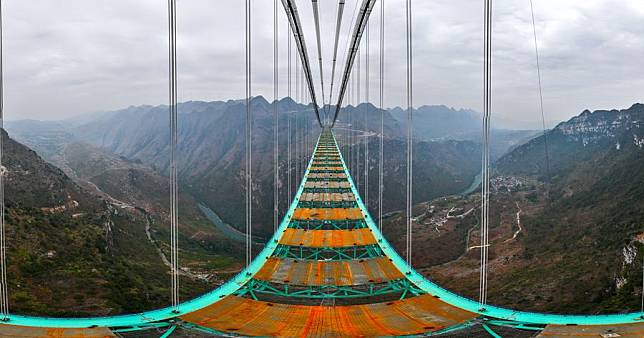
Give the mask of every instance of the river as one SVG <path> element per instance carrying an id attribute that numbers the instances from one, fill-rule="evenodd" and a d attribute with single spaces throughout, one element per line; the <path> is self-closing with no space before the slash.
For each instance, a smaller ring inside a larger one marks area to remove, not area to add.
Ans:
<path id="1" fill-rule="evenodd" d="M 462 192 L 460 194 L 464 196 L 469 194 L 473 192 L 478 189 L 481 183 L 482 177 L 481 173 L 479 173 L 479 174 L 475 176 L 472 182 L 468 188 Z"/>
<path id="2" fill-rule="evenodd" d="M 245 242 L 246 238 L 245 234 L 232 226 L 226 223 L 211 209 L 205 205 L 199 202 L 198 206 L 201 211 L 215 226 L 219 230 L 228 238 L 235 241 L 240 242 Z M 260 244 L 265 244 L 266 240 L 262 238 L 253 236 L 253 243 Z"/>

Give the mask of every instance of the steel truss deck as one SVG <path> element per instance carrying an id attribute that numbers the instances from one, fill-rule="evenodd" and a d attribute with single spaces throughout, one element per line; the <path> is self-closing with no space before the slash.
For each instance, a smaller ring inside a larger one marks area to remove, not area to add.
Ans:
<path id="1" fill-rule="evenodd" d="M 377 283 L 355 286 L 347 286 L 325 285 L 320 286 L 308 285 L 296 285 L 275 283 L 253 279 L 235 293 L 238 297 L 247 295 L 256 300 L 258 294 L 265 294 L 282 297 L 309 298 L 316 299 L 325 298 L 347 298 L 370 297 L 380 296 L 393 293 L 400 293 L 399 299 L 403 299 L 409 295 L 407 294 L 418 295 L 425 293 L 413 285 L 406 279 L 401 279 L 390 281 L 383 283 Z"/>
<path id="2" fill-rule="evenodd" d="M 357 201 L 300 201 L 298 204 L 298 208 L 357 208 Z"/>
<path id="3" fill-rule="evenodd" d="M 321 247 L 315 248 L 309 247 L 282 245 L 278 245 L 273 254 L 272 257 L 310 260 L 323 260 L 328 261 L 351 260 L 379 257 L 383 255 L 383 252 L 377 244 L 372 244 L 372 245 L 345 247 Z"/>
<path id="4" fill-rule="evenodd" d="M 294 220 L 289 223 L 289 228 L 303 229 L 310 230 L 339 230 L 358 229 L 365 228 L 368 226 L 364 220 L 339 220 L 335 221 L 325 220 Z"/>
<path id="5" fill-rule="evenodd" d="M 350 193 L 352 192 L 352 188 L 305 188 L 303 192 L 306 193 Z"/>

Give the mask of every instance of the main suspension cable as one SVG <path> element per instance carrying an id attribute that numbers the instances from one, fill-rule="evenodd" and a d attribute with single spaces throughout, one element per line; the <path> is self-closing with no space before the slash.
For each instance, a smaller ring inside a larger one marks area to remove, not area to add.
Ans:
<path id="1" fill-rule="evenodd" d="M 5 321 L 9 321 L 9 301 L 6 258 L 6 245 L 5 222 L 5 209 L 4 186 L 4 172 L 0 171 L 0 312 L 1 317 L 0 320 Z M 2 3 L 0 0 L 0 170 L 3 168 L 2 162 L 4 153 L 3 145 L 4 133 L 4 87 L 3 64 L 4 51 L 3 50 L 3 19 Z"/>
<path id="2" fill-rule="evenodd" d="M 322 107 L 325 107 L 324 100 L 325 96 L 324 85 L 323 62 L 321 44 L 320 28 L 319 13 L 319 5 L 318 0 L 312 0 L 312 4 L 314 17 L 314 21 L 316 32 L 317 45 L 318 53 L 318 58 L 320 78 L 321 87 Z"/>
<path id="3" fill-rule="evenodd" d="M 251 66 L 251 0 L 246 0 L 245 4 L 246 14 L 246 55 L 245 59 L 246 65 L 246 76 L 245 80 L 246 100 L 246 181 L 246 266 L 250 265 L 252 258 L 252 125 L 251 102 L 252 89 L 251 86 L 252 79 Z"/>
<path id="4" fill-rule="evenodd" d="M 376 0 L 363 0 L 356 22 L 349 47 L 339 91 L 333 119 L 331 125 L 332 128 L 337 120 L 339 112 L 346 90 L 348 78 L 352 68 L 358 50 L 360 45 L 360 41 L 372 10 Z"/>
<path id="5" fill-rule="evenodd" d="M 354 8 L 352 12 L 350 24 L 348 26 L 350 30 L 357 16 L 357 9 L 359 8 L 358 3 L 359 5 L 359 0 L 356 0 L 355 3 Z M 345 65 L 349 57 L 349 53 L 348 52 L 352 42 L 352 38 L 348 37 L 346 43 L 343 55 L 344 54 L 345 55 L 344 60 Z M 330 101 L 328 102 L 331 102 L 331 97 L 332 93 L 330 93 Z M 351 31 L 348 32 L 351 33 Z M 350 95 L 350 90 L 349 93 Z"/>
<path id="6" fill-rule="evenodd" d="M 413 161 L 412 153 L 413 147 L 413 127 L 412 122 L 413 118 L 412 113 L 413 105 L 412 56 L 412 0 L 406 0 L 406 75 L 407 107 L 407 174 L 406 197 L 406 259 L 408 264 L 412 266 L 412 221 L 413 217 L 412 212 L 413 203 L 412 194 L 412 177 L 413 173 L 412 169 Z"/>
<path id="7" fill-rule="evenodd" d="M 281 0 L 289 21 L 297 47 L 299 58 L 302 63 L 302 66 L 305 73 L 306 81 L 306 86 L 308 89 L 319 126 L 323 127 L 322 121 L 320 117 L 319 108 L 317 102 L 317 98 L 314 85 L 313 85 L 308 53 L 297 8 L 294 0 Z"/>
<path id="8" fill-rule="evenodd" d="M 176 155 L 177 149 L 177 74 L 176 51 L 176 0 L 168 0 L 169 40 L 169 101 L 170 135 L 170 201 L 171 269 L 171 297 L 172 307 L 174 312 L 178 311 L 179 298 L 178 259 L 178 180 Z"/>
<path id="9" fill-rule="evenodd" d="M 379 157 L 379 177 L 378 181 L 379 183 L 378 198 L 379 202 L 378 219 L 379 229 L 382 233 L 383 203 L 383 197 L 384 183 L 383 179 L 384 167 L 384 71 L 385 49 L 385 0 L 381 0 L 380 5 L 381 5 L 380 28 L 380 38 L 379 73 L 380 77 L 379 86 L 379 97 L 380 119 Z"/>
<path id="10" fill-rule="evenodd" d="M 345 0 L 338 0 L 338 8 L 336 24 L 335 33 L 335 39 L 333 53 L 332 66 L 331 81 L 328 101 L 330 106 L 331 102 L 334 84 L 335 71 L 336 67 L 337 55 L 341 26 L 343 15 L 344 10 Z M 358 1 L 356 0 L 356 5 Z"/>
<path id="11" fill-rule="evenodd" d="M 274 150 L 274 161 L 273 165 L 274 175 L 273 187 L 274 191 L 274 206 L 273 215 L 274 231 L 277 230 L 279 222 L 279 121 L 278 108 L 279 86 L 279 51 L 278 12 L 278 0 L 274 0 L 273 9 L 274 20 L 273 49 L 273 78 L 274 82 L 273 87 L 273 106 L 274 124 L 273 122 L 274 136 L 273 144 Z"/>
<path id="12" fill-rule="evenodd" d="M 538 43 L 536 27 L 534 11 L 533 2 L 532 0 L 529 0 L 530 4 L 532 23 L 534 40 L 536 63 L 538 79 L 539 91 L 540 107 L 542 123 L 543 134 L 545 155 L 546 167 L 546 179 L 549 180 L 550 174 L 550 164 L 549 153 L 548 140 L 544 107 L 542 85 L 542 79 L 540 65 L 540 60 Z"/>

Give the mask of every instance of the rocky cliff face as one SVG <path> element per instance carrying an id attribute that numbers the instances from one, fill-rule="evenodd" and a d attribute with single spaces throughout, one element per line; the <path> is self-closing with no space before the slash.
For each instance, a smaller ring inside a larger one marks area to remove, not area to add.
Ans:
<path id="1" fill-rule="evenodd" d="M 631 108 L 623 110 L 613 110 L 609 111 L 603 110 L 592 112 L 586 110 L 579 115 L 569 120 L 558 125 L 553 132 L 562 134 L 572 141 L 579 142 L 584 146 L 591 144 L 609 140 L 615 141 L 616 148 L 622 136 L 631 136 L 626 134 L 632 134 L 632 140 L 635 146 L 642 147 L 641 139 L 644 132 L 644 104 L 635 104 Z"/>
<path id="2" fill-rule="evenodd" d="M 644 105 L 636 104 L 628 109 L 590 112 L 586 111 L 568 121 L 561 123 L 548 133 L 516 148 L 498 161 L 495 168 L 500 182 L 513 180 L 531 183 L 494 190 L 492 197 L 490 285 L 495 285 L 489 296 L 496 303 L 528 310 L 586 313 L 633 311 L 639 310 L 642 280 L 642 256 L 644 249 L 644 153 L 640 140 L 644 137 Z M 448 286 L 466 294 L 478 284 L 477 270 L 469 268 L 478 260 L 475 254 L 466 253 L 462 257 L 446 265 L 432 268 L 438 279 Z M 546 168 L 545 143 L 548 139 L 550 171 Z M 514 231 L 521 231 L 513 240 Z M 519 215 L 521 224 L 519 229 L 517 222 Z M 476 235 L 468 238 L 476 240 Z"/>
<path id="3" fill-rule="evenodd" d="M 629 108 L 622 110 L 601 110 L 593 112 L 585 111 L 569 120 L 558 125 L 546 135 L 535 138 L 502 157 L 497 164 L 498 170 L 502 173 L 553 176 L 564 174 L 574 169 L 578 163 L 582 164 L 593 159 L 598 159 L 609 154 L 614 151 L 625 153 L 643 149 L 644 127 L 644 105 L 636 104 Z M 546 141 L 549 149 L 549 158 L 546 158 Z M 551 167 L 550 173 L 546 173 L 548 161 Z"/>

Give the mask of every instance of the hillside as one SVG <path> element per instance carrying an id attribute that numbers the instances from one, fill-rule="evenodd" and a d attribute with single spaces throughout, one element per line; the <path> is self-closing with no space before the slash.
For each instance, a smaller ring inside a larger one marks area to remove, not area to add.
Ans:
<path id="1" fill-rule="evenodd" d="M 142 166 L 165 177 L 169 160 L 167 106 L 139 106 L 100 114 L 77 123 L 51 123 L 48 130 L 42 122 L 24 121 L 11 123 L 8 128 L 28 144 L 45 153 L 54 164 L 86 178 L 84 171 L 105 167 L 105 163 L 76 147 L 80 144 L 93 146 L 92 154 L 97 154 L 99 150 L 111 154 L 115 162 L 108 165 L 132 168 L 141 173 Z M 226 222 L 240 227 L 244 220 L 243 170 L 245 109 L 241 101 L 230 100 L 225 102 L 188 102 L 179 104 L 179 168 L 182 191 L 213 209 Z M 417 193 L 423 198 L 431 198 L 444 193 L 458 193 L 469 185 L 476 174 L 478 164 L 471 160 L 479 157 L 478 145 L 470 141 L 419 141 L 414 155 L 422 165 L 415 167 L 415 177 L 425 188 Z M 260 96 L 252 99 L 253 117 L 254 232 L 263 237 L 270 236 L 273 199 L 273 105 Z M 292 126 L 293 153 L 292 173 L 296 172 L 296 166 L 303 167 L 305 158 L 301 156 L 303 142 L 309 145 L 308 155 L 320 130 L 311 108 L 286 98 L 276 103 L 280 113 L 280 179 L 281 201 L 287 201 L 287 127 L 289 118 Z M 357 107 L 350 106 L 343 108 L 335 131 L 341 143 L 357 151 L 362 151 L 362 135 L 370 135 L 372 161 L 370 171 L 372 178 L 377 177 L 377 133 L 380 129 L 380 119 L 364 118 L 379 112 L 370 104 L 362 104 Z M 400 125 L 389 113 L 385 111 L 385 136 L 387 140 L 385 174 L 388 178 L 386 210 L 396 210 L 404 199 L 404 172 L 397 161 L 402 159 L 404 148 L 402 141 L 404 135 Z M 344 137 L 349 130 L 356 130 L 360 142 L 355 144 Z M 58 139 L 70 137 L 65 146 L 55 146 Z M 370 179 L 370 189 L 377 189 L 377 180 Z M 103 186 L 119 180 L 100 179 Z M 98 176 L 90 175 L 94 184 L 100 180 Z M 283 210 L 287 203 L 281 203 Z"/>
<path id="2" fill-rule="evenodd" d="M 105 315 L 139 311 L 167 305 L 169 298 L 169 270 L 160 256 L 159 248 L 166 251 L 167 226 L 162 214 L 152 214 L 143 209 L 118 200 L 111 195 L 81 186 L 61 170 L 46 162 L 32 150 L 14 141 L 3 132 L 6 200 L 7 208 L 8 277 L 13 311 L 25 314 L 68 316 Z M 204 234 L 198 238 L 188 236 L 190 227 L 183 223 L 180 258 L 183 269 L 181 293 L 183 297 L 193 297 L 210 289 L 219 278 L 212 271 L 230 268 L 236 262 L 227 254 L 223 256 L 217 253 L 227 248 L 221 239 L 217 245 Z M 134 186 L 109 178 L 114 186 L 127 187 Z M 104 172 L 110 172 L 107 167 L 103 167 Z"/>
<path id="3" fill-rule="evenodd" d="M 456 109 L 440 105 L 424 105 L 412 110 L 414 127 L 413 132 L 416 139 L 423 141 L 437 141 L 454 140 L 471 141 L 477 143 L 481 143 L 482 119 L 482 114 L 471 109 Z M 528 141 L 542 131 L 523 129 L 511 129 L 513 124 L 494 116 L 491 133 L 491 151 L 492 159 L 497 159 L 513 148 Z M 387 110 L 400 126 L 406 129 L 407 117 L 407 111 L 398 107 Z M 400 131 L 401 134 L 407 131 Z"/>
<path id="4" fill-rule="evenodd" d="M 642 255 L 644 251 L 644 150 L 643 105 L 637 104 L 626 110 L 585 112 L 559 125 L 547 134 L 550 153 L 550 173 L 546 173 L 544 142 L 543 135 L 515 149 L 497 161 L 495 176 L 492 180 L 490 246 L 490 280 L 489 298 L 491 303 L 527 310 L 573 313 L 604 313 L 640 310 Z M 477 297 L 479 251 L 471 248 L 479 244 L 478 222 L 480 197 L 477 193 L 467 196 L 436 199 L 415 208 L 417 218 L 414 260 L 425 274 L 447 287 L 470 297 Z M 400 218 L 393 218 L 385 229 L 400 248 Z"/>

